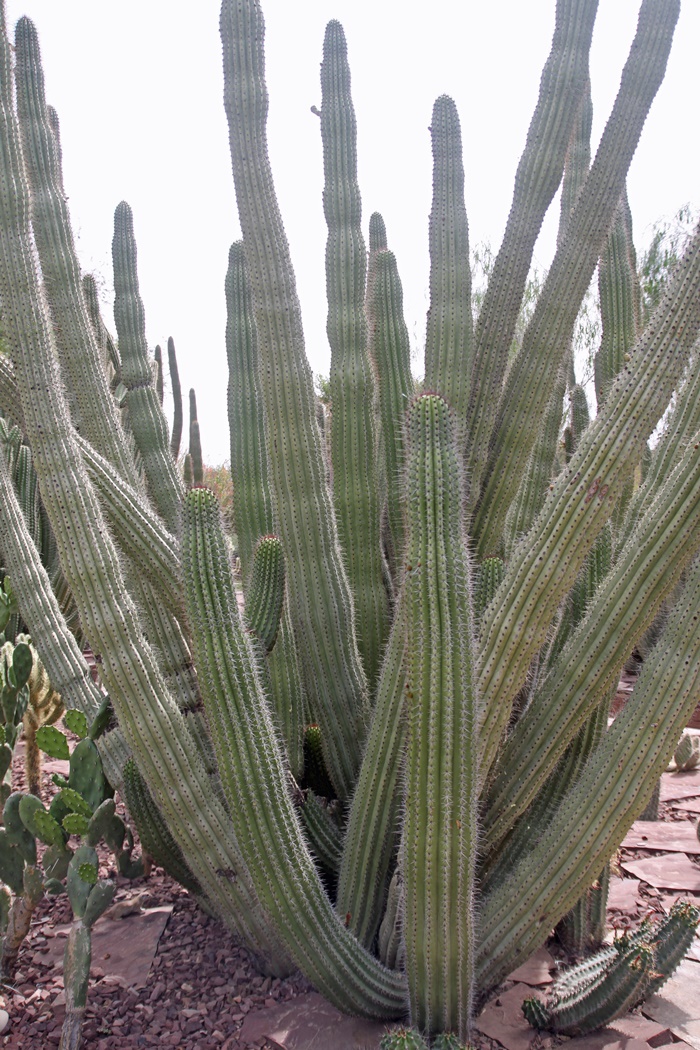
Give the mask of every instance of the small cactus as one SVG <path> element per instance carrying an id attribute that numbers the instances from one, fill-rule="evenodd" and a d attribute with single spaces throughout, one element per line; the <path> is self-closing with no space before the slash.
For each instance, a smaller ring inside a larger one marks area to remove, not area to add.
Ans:
<path id="1" fill-rule="evenodd" d="M 387 1032 L 382 1038 L 380 1044 L 380 1050 L 428 1050 L 428 1045 L 417 1030 L 412 1028 L 400 1027 Z"/>

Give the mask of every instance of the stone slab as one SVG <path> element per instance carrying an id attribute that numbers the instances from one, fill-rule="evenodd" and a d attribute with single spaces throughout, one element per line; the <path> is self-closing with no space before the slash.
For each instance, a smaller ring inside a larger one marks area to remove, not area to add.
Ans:
<path id="1" fill-rule="evenodd" d="M 612 876 L 609 883 L 609 890 L 607 904 L 608 909 L 621 912 L 628 915 L 636 915 L 639 909 L 639 892 L 640 880 L 635 878 L 623 878 Z"/>
<path id="2" fill-rule="evenodd" d="M 700 855 L 700 842 L 694 827 L 688 822 L 636 821 L 621 844 L 622 848 L 631 849 L 639 849 L 660 850 L 690 854 Z"/>
<path id="3" fill-rule="evenodd" d="M 553 980 L 552 974 L 556 962 L 544 946 L 536 952 L 523 964 L 510 974 L 508 979 L 535 987 L 550 984 Z"/>
<path id="4" fill-rule="evenodd" d="M 539 1034 L 526 1021 L 521 1008 L 523 1000 L 532 996 L 532 989 L 526 984 L 518 983 L 506 992 L 499 995 L 486 1004 L 474 1023 L 476 1028 L 488 1037 L 496 1040 L 509 1050 L 528 1050 L 533 1039 L 540 1039 Z"/>
<path id="5" fill-rule="evenodd" d="M 239 1044 L 243 1046 L 266 1040 L 278 1050 L 374 1050 L 378 1050 L 381 1038 L 388 1028 L 386 1024 L 348 1016 L 341 1013 L 317 993 L 309 993 L 293 1000 L 246 1016 L 238 1035 Z"/>
<path id="6" fill-rule="evenodd" d="M 677 773 L 663 773 L 661 779 L 660 802 L 687 798 L 700 795 L 700 769 L 696 769 L 690 771 Z"/>
<path id="7" fill-rule="evenodd" d="M 646 1001 L 641 1008 L 644 1015 L 670 1028 L 679 1039 L 700 1050 L 700 963 L 688 959 L 684 959 L 669 981 L 664 986 L 659 993 Z"/>
<path id="8" fill-rule="evenodd" d="M 140 987 L 146 984 L 152 961 L 155 955 L 158 943 L 172 911 L 172 905 L 165 905 L 134 914 L 115 921 L 100 917 L 92 929 L 92 953 L 91 968 L 106 977 L 115 977 L 128 986 Z M 64 951 L 69 927 L 58 928 L 48 942 L 48 952 L 41 957 L 43 962 L 53 961 L 56 966 L 62 968 Z"/>
<path id="9" fill-rule="evenodd" d="M 631 1013 L 611 1022 L 608 1027 L 631 1039 L 641 1040 L 654 1048 L 664 1046 L 674 1041 L 674 1037 L 669 1027 L 644 1016 L 640 1013 Z"/>
<path id="10" fill-rule="evenodd" d="M 620 867 L 643 881 L 657 888 L 686 890 L 692 892 L 700 892 L 700 868 L 692 864 L 688 857 L 681 853 L 675 853 L 633 861 L 623 861 Z"/>

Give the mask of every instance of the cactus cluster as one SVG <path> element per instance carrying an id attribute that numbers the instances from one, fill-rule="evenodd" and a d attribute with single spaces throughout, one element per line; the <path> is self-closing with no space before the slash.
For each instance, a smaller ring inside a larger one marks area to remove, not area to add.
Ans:
<path id="1" fill-rule="evenodd" d="M 7 355 L 0 355 L 0 408 L 16 441 L 31 449 L 44 514 L 55 543 L 61 578 L 48 570 L 6 456 L 0 456 L 0 550 L 13 586 L 0 594 L 2 616 L 21 616 L 64 703 L 104 730 L 80 742 L 52 813 L 23 802 L 33 833 L 50 838 L 55 878 L 68 876 L 78 919 L 66 968 L 74 976 L 73 1016 L 82 1010 L 89 925 L 104 896 L 90 860 L 98 827 L 128 867 L 132 863 L 95 770 L 98 754 L 109 782 L 124 792 L 147 848 L 236 934 L 268 973 L 299 969 L 343 1011 L 413 1025 L 386 1038 L 442 1047 L 467 1042 L 475 1005 L 560 924 L 575 930 L 569 944 L 588 948 L 601 915 L 606 864 L 646 804 L 700 695 L 700 443 L 697 388 L 700 318 L 700 230 L 695 232 L 652 317 L 641 325 L 625 179 L 642 127 L 662 79 L 678 14 L 678 0 L 641 0 L 637 32 L 597 154 L 591 159 L 588 59 L 597 0 L 559 0 L 552 45 L 516 179 L 512 209 L 477 317 L 473 317 L 460 123 L 451 98 L 436 100 L 431 127 L 434 170 L 430 228 L 430 294 L 424 383 L 413 382 L 398 261 L 381 215 L 373 214 L 364 243 L 348 50 L 340 24 L 326 27 L 321 75 L 330 378 L 321 412 L 307 360 L 293 268 L 267 152 L 263 16 L 258 0 L 222 0 L 220 23 L 233 176 L 243 240 L 232 244 L 224 287 L 237 576 L 215 496 L 202 486 L 196 405 L 191 399 L 189 461 L 180 468 L 181 399 L 170 435 L 160 400 L 161 363 L 147 351 L 132 209 L 117 205 L 113 246 L 116 340 L 111 339 L 79 271 L 62 184 L 55 122 L 46 104 L 36 30 L 20 19 L 12 49 L 0 11 L 0 304 Z M 594 1018 L 640 994 L 633 982 L 659 963 L 661 935 L 613 953 L 590 979 Z M 596 360 L 597 416 L 589 420 L 570 354 L 576 315 L 598 263 L 604 335 Z M 521 339 L 514 339 L 538 231 L 559 185 L 564 186 L 557 252 Z M 608 728 L 608 703 L 625 660 L 654 624 L 658 635 L 627 707 Z M 19 845 L 10 842 L 3 869 L 21 893 Z M 653 455 L 646 443 L 675 395 L 674 411 Z M 63 872 L 68 828 L 85 839 Z M 86 640 L 96 657 L 101 686 L 93 682 L 81 651 Z M 66 594 L 81 621 L 72 631 Z M 61 746 L 46 726 L 45 746 Z"/>
<path id="2" fill-rule="evenodd" d="M 607 1024 L 658 991 L 678 965 L 691 946 L 700 920 L 700 911 L 689 902 L 679 901 L 672 906 L 668 916 L 654 924 L 647 921 L 632 935 L 624 935 L 577 966 L 565 971 L 550 988 L 546 1002 L 534 997 L 523 1001 L 522 1010 L 527 1020 L 535 1027 L 570 1036 L 581 1035 Z"/>

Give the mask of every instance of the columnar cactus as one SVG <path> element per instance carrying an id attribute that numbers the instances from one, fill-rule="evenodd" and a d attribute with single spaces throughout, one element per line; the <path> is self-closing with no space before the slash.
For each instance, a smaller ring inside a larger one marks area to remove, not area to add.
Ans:
<path id="1" fill-rule="evenodd" d="M 339 23 L 328 26 L 323 49 L 321 130 L 324 158 L 331 408 L 321 436 L 289 251 L 267 155 L 263 17 L 258 0 L 222 0 L 221 32 L 234 183 L 244 240 L 232 246 L 226 283 L 231 463 L 245 608 L 242 618 L 214 496 L 175 468 L 181 418 L 168 438 L 146 345 L 131 210 L 118 205 L 114 240 L 118 348 L 111 354 L 92 305 L 85 309 L 61 182 L 55 123 L 44 106 L 36 33 L 26 19 L 17 30 L 19 119 L 14 108 L 11 54 L 2 23 L 0 139 L 0 309 L 9 357 L 0 356 L 0 408 L 30 448 L 61 565 L 117 720 L 97 743 L 111 782 L 125 786 L 137 819 L 172 872 L 229 925 L 270 973 L 298 967 L 343 1010 L 413 1024 L 401 1037 L 447 1045 L 468 1040 L 473 1005 L 529 954 L 589 890 L 648 799 L 700 694 L 700 447 L 697 374 L 700 319 L 700 230 L 696 231 L 652 319 L 640 335 L 624 180 L 643 124 L 665 69 L 679 0 L 645 0 L 615 106 L 590 169 L 588 63 L 596 0 L 558 0 L 554 37 L 521 163 L 505 236 L 473 332 L 463 171 L 456 107 L 444 96 L 436 101 L 431 130 L 435 165 L 430 226 L 431 294 L 423 394 L 414 390 L 397 263 L 378 213 L 370 221 L 368 266 L 362 229 L 347 45 Z M 0 455 L 0 546 L 21 614 L 65 703 L 93 718 L 101 702 L 42 567 L 29 508 L 19 502 L 5 458 Z M 569 462 L 555 463 L 576 314 L 600 258 L 607 331 L 598 361 L 599 414 L 586 426 L 577 388 Z M 538 230 L 563 177 L 564 191 L 557 253 L 517 354 L 512 340 Z M 627 708 L 607 729 L 607 702 L 621 667 L 662 606 L 672 607 Z M 595 1018 L 636 998 L 631 979 L 647 971 L 648 949 L 637 943 L 606 985 L 595 971 Z M 631 489 L 652 432 L 677 390 L 675 411 L 638 491 Z M 81 1010 L 86 935 L 77 933 L 68 964 L 78 976 L 73 1006 Z"/>

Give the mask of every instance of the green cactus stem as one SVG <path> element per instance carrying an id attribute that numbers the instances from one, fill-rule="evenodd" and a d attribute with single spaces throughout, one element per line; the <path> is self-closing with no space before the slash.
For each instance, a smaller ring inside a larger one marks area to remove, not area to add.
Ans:
<path id="1" fill-rule="evenodd" d="M 356 125 L 350 89 L 350 75 L 344 31 L 336 20 L 326 26 L 321 74 L 322 101 L 321 118 L 325 181 L 323 199 L 328 232 L 326 248 L 326 279 L 328 306 L 327 330 L 331 353 L 329 382 L 332 407 L 331 444 L 334 501 L 340 545 L 344 557 L 355 613 L 358 643 L 368 681 L 374 685 L 389 627 L 386 589 L 383 584 L 380 532 L 380 507 L 375 479 L 377 468 L 374 377 L 367 347 L 367 325 L 365 306 L 366 250 L 361 228 L 361 205 L 357 174 Z"/>
<path id="2" fill-rule="evenodd" d="M 349 810 L 345 832 L 337 895 L 337 911 L 346 918 L 349 927 L 366 947 L 371 946 L 380 923 L 397 844 L 397 830 L 401 817 L 402 776 L 406 739 L 405 672 L 406 625 L 403 598 L 399 597 L 395 607 L 394 618 L 378 684 L 375 706 L 356 788 Z"/>
<path id="3" fill-rule="evenodd" d="M 64 952 L 63 967 L 64 986 L 66 997 L 66 1013 L 62 1028 L 59 1050 L 80 1050 L 82 1042 L 82 1026 L 86 1008 L 92 951 L 90 928 L 78 919 L 71 926 Z"/>
<path id="4" fill-rule="evenodd" d="M 473 735 L 477 707 L 472 674 L 470 571 L 461 523 L 462 494 L 460 458 L 454 440 L 450 410 L 442 397 L 429 393 L 416 398 L 408 412 L 407 504 L 408 542 L 404 584 L 407 622 L 406 693 L 409 725 L 403 841 L 405 896 L 404 933 L 411 1022 L 425 1032 L 456 1031 L 466 1040 L 470 1024 L 474 943 L 473 882 L 476 853 L 476 743 Z"/>
<path id="5" fill-rule="evenodd" d="M 278 536 L 262 536 L 256 545 L 253 561 L 253 569 L 245 605 L 245 617 L 249 632 L 259 641 L 264 652 L 268 653 L 273 649 L 279 629 L 284 599 L 285 585 L 284 556 Z"/>
<path id="6" fill-rule="evenodd" d="M 151 363 L 146 346 L 144 308 L 139 292 L 133 218 L 130 206 L 122 201 L 115 210 L 112 252 L 114 270 L 115 302 L 114 313 L 119 342 L 122 381 L 125 385 L 130 427 L 140 455 L 150 494 L 156 507 L 171 531 L 177 526 L 183 489 L 170 452 L 166 421 L 152 381 Z"/>
<path id="7" fill-rule="evenodd" d="M 464 174 L 460 123 L 454 101 L 447 96 L 441 96 L 434 103 L 430 127 L 433 156 L 433 195 L 429 224 L 430 268 L 430 304 L 427 321 L 425 357 L 425 389 L 441 391 L 453 411 L 461 444 L 466 427 L 474 349 L 468 225 L 464 196 Z"/>
<path id="8" fill-rule="evenodd" d="M 526 1018 L 534 1027 L 549 1029 L 557 1033 L 571 1036 L 582 1035 L 601 1027 L 625 1013 L 644 996 L 654 971 L 654 951 L 650 944 L 640 943 L 618 953 L 604 973 L 577 992 L 559 999 L 553 990 L 551 1003 L 543 1004 L 538 1000 L 529 999 L 524 1001 L 522 1008 Z"/>
<path id="9" fill-rule="evenodd" d="M 197 414 L 196 397 L 194 389 L 190 389 L 189 394 L 189 450 L 192 466 L 192 484 L 198 486 L 202 485 L 204 481 L 204 472 L 201 439 L 199 424 Z"/>
<path id="10" fill-rule="evenodd" d="M 130 814 L 136 825 L 143 850 L 173 878 L 195 895 L 201 895 L 202 891 L 198 881 L 184 860 L 181 849 L 175 841 L 133 760 L 129 760 L 124 767 L 124 784 L 126 801 Z"/>
<path id="11" fill-rule="evenodd" d="M 202 691 L 223 784 L 229 797 L 237 800 L 232 812 L 237 836 L 260 899 L 293 958 L 326 997 L 344 1010 L 385 1019 L 402 1015 L 405 1009 L 405 983 L 400 975 L 390 973 L 362 948 L 331 908 L 307 849 L 298 819 L 287 790 L 284 762 L 262 690 L 249 637 L 241 624 L 217 500 L 208 489 L 192 489 L 184 503 L 183 561 L 187 601 L 198 668 L 202 668 Z M 332 945 L 335 961 L 332 968 L 327 966 L 327 949 Z"/>
<path id="12" fill-rule="evenodd" d="M 673 276 L 665 298 L 639 340 L 629 363 L 614 383 L 602 412 L 586 431 L 569 466 L 559 475 L 529 535 L 530 541 L 521 543 L 511 557 L 506 575 L 483 626 L 479 660 L 479 685 L 483 703 L 482 734 L 483 774 L 491 765 L 509 716 L 505 695 L 515 696 L 527 676 L 531 660 L 543 642 L 559 602 L 569 590 L 589 550 L 608 517 L 629 465 L 640 457 L 649 432 L 662 413 L 685 366 L 700 323 L 700 298 L 696 294 L 700 281 L 700 233 L 698 229 Z"/>
<path id="13" fill-rule="evenodd" d="M 229 376 L 228 389 L 228 410 L 231 456 L 231 474 L 234 490 L 234 520 L 246 591 L 252 569 L 255 545 L 260 536 L 271 534 L 275 531 L 265 432 L 265 414 L 260 380 L 257 333 L 247 278 L 243 242 L 236 242 L 231 246 L 225 285 L 227 308 L 226 343 Z M 279 637 L 268 659 L 270 693 L 285 742 L 292 774 L 300 779 L 303 771 L 303 740 L 306 703 L 297 649 L 294 640 L 289 601 L 283 607 Z"/>
<path id="14" fill-rule="evenodd" d="M 370 344 L 371 353 L 378 378 L 379 406 L 384 464 L 383 471 L 386 494 L 384 539 L 391 575 L 396 584 L 400 580 L 405 549 L 405 535 L 402 502 L 402 480 L 405 461 L 404 429 L 401 423 L 415 390 L 410 365 L 410 340 L 403 313 L 403 292 L 395 257 L 391 251 L 381 250 L 375 256 L 373 262 L 373 279 L 369 308 L 373 323 Z"/>
<path id="15" fill-rule="evenodd" d="M 87 439 L 132 483 L 136 482 L 133 464 L 120 424 L 117 406 L 110 389 L 107 373 L 87 310 L 62 181 L 59 156 L 44 97 L 44 81 L 36 30 L 29 18 L 23 17 L 17 23 L 15 37 L 17 65 L 17 101 L 25 167 L 31 190 L 32 226 L 54 329 L 57 350 L 70 394 L 70 408 L 76 424 Z"/>
<path id="16" fill-rule="evenodd" d="M 411 1028 L 407 1028 L 402 1026 L 394 1029 L 384 1034 L 380 1042 L 380 1050 L 428 1050 L 428 1046 L 418 1030 Z"/>
<path id="17" fill-rule="evenodd" d="M 177 461 L 179 455 L 183 421 L 183 411 L 181 386 L 174 340 L 170 336 L 167 343 L 168 363 L 173 403 L 173 423 L 170 442 L 171 453 L 173 460 Z"/>
<path id="18" fill-rule="evenodd" d="M 519 352 L 503 387 L 494 429 L 481 499 L 472 530 L 481 557 L 488 555 L 499 541 L 512 492 L 524 470 L 536 435 L 529 422 L 546 408 L 549 391 L 546 375 L 560 364 L 571 337 L 578 309 L 590 282 L 626 181 L 627 172 L 649 109 L 662 80 L 680 8 L 679 0 L 645 0 L 641 6 L 637 31 L 622 77 L 620 88 L 594 160 L 569 221 L 566 237 L 558 248 Z"/>
<path id="19" fill-rule="evenodd" d="M 154 353 L 155 383 L 156 394 L 162 407 L 164 400 L 164 390 L 163 369 L 162 350 L 159 344 L 155 346 Z"/>
<path id="20" fill-rule="evenodd" d="M 277 524 L 287 560 L 291 614 L 312 709 L 322 725 L 326 763 L 340 798 L 351 796 L 360 762 L 368 700 L 367 686 L 356 645 L 350 591 L 340 555 L 327 488 L 311 373 L 305 355 L 299 307 L 287 241 L 273 188 L 266 138 L 267 91 L 264 83 L 263 20 L 259 5 L 252 0 L 240 3 L 227 0 L 222 4 L 220 26 L 224 52 L 225 104 L 229 120 L 232 164 L 258 336 L 270 472 Z M 297 509 L 302 503 L 306 509 L 302 521 Z"/>
<path id="21" fill-rule="evenodd" d="M 513 200 L 503 241 L 494 262 L 493 274 L 479 315 L 475 336 L 476 348 L 469 417 L 469 454 L 466 473 L 469 480 L 471 504 L 476 504 L 486 466 L 503 380 L 534 247 L 545 214 L 559 186 L 572 134 L 589 78 L 588 56 L 597 7 L 597 2 L 571 0 L 557 6 L 557 16 L 551 49 L 542 74 L 538 99 L 516 175 Z"/>

